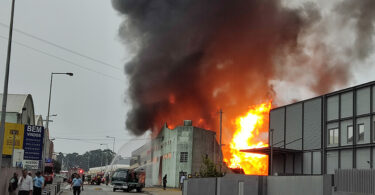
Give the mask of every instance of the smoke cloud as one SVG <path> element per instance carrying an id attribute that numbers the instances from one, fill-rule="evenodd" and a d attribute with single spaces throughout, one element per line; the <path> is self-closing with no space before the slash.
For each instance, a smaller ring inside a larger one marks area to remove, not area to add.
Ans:
<path id="1" fill-rule="evenodd" d="M 284 92 L 280 90 L 283 86 L 301 86 L 313 94 L 321 94 L 347 84 L 351 77 L 350 70 L 352 60 L 365 60 L 373 49 L 372 39 L 374 32 L 374 0 L 337 2 L 328 16 L 322 13 L 318 5 L 314 3 L 304 3 L 299 6 L 291 7 L 279 0 L 231 0 L 112 0 L 113 7 L 125 16 L 119 33 L 126 45 L 132 49 L 134 56 L 125 66 L 125 71 L 129 79 L 130 86 L 128 92 L 132 108 L 127 115 L 126 127 L 137 136 L 150 129 L 157 132 L 165 122 L 172 128 L 176 125 L 181 124 L 184 119 L 192 119 L 194 125 L 213 130 L 217 130 L 218 118 L 217 112 L 221 107 L 228 122 L 247 111 L 249 106 L 273 99 L 277 100 Z M 355 41 L 344 39 L 348 33 Z M 292 97 L 289 99 L 299 99 L 302 97 Z M 344 35 L 340 31 L 349 32 Z"/>

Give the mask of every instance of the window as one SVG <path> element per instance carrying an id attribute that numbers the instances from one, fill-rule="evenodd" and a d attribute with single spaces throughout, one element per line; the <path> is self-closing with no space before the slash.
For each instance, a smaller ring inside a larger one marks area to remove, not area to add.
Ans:
<path id="1" fill-rule="evenodd" d="M 329 145 L 338 144 L 338 129 L 336 128 L 332 129 L 329 129 Z"/>
<path id="2" fill-rule="evenodd" d="M 187 162 L 188 160 L 188 152 L 181 152 L 180 155 L 180 162 Z"/>
<path id="3" fill-rule="evenodd" d="M 347 143 L 352 143 L 353 141 L 353 126 L 349 125 L 351 126 L 347 126 Z"/>
<path id="4" fill-rule="evenodd" d="M 365 132 L 364 124 L 358 124 L 358 141 L 364 141 L 364 130 Z"/>

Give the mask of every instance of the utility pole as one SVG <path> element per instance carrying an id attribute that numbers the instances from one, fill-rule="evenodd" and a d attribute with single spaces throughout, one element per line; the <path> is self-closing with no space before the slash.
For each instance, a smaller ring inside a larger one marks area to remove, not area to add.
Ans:
<path id="1" fill-rule="evenodd" d="M 14 156 L 15 142 L 15 137 L 18 133 L 18 130 L 11 130 L 11 134 L 13 135 L 12 150 L 11 163 L 11 167 L 13 167 Z"/>
<path id="2" fill-rule="evenodd" d="M 219 147 L 220 151 L 219 155 L 220 153 L 220 159 L 219 157 L 220 163 L 219 170 L 221 173 L 222 163 L 223 165 L 222 154 L 222 115 L 223 113 L 221 108 L 219 112 L 220 114 L 220 134 Z"/>
<path id="3" fill-rule="evenodd" d="M 2 104 L 1 118 L 0 131 L 0 168 L 1 170 L 2 163 L 3 143 L 5 130 L 6 110 L 7 101 L 8 89 L 9 74 L 10 64 L 11 50 L 12 40 L 13 24 L 14 14 L 15 0 L 12 0 L 11 14 L 9 30 L 8 46 L 7 53 L 7 57 L 5 74 L 4 81 L 3 95 Z"/>
<path id="4" fill-rule="evenodd" d="M 271 152 L 270 157 L 270 174 L 272 177 L 273 173 L 273 131 L 275 130 L 271 129 L 270 130 L 270 150 L 271 150 L 270 154 Z"/>

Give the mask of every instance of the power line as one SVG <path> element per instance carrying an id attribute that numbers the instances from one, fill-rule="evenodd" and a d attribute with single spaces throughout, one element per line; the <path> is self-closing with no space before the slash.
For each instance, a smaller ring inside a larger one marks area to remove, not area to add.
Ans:
<path id="1" fill-rule="evenodd" d="M 26 36 L 33 38 L 37 40 L 53 46 L 63 50 L 79 56 L 96 62 L 111 68 L 117 70 L 123 70 L 120 68 L 115 66 L 100 60 L 94 58 L 80 53 L 62 46 L 52 42 L 46 40 L 31 34 L 24 31 L 18 29 L 14 29 L 14 31 L 15 31 Z M 9 26 L 5 24 L 0 22 L 0 25 L 6 28 L 10 27 Z"/>
<path id="2" fill-rule="evenodd" d="M 52 138 L 64 140 L 79 141 L 108 141 L 108 139 L 106 138 L 79 138 L 63 137 L 54 137 Z M 135 138 L 133 139 L 116 139 L 119 140 L 125 141 L 142 140 L 148 140 L 151 138 Z"/>
<path id="3" fill-rule="evenodd" d="M 124 80 L 120 79 L 104 73 L 94 70 L 78 64 L 74 62 L 67 60 L 63 58 L 46 52 L 41 50 L 27 45 L 16 41 L 12 41 L 15 43 L 24 47 L 41 53 L 54 58 L 60 60 L 78 67 L 82 69 L 84 69 L 88 71 L 96 73 L 106 77 L 114 79 L 120 81 L 124 82 Z M 0 35 L 0 38 L 7 39 L 5 36 Z"/>

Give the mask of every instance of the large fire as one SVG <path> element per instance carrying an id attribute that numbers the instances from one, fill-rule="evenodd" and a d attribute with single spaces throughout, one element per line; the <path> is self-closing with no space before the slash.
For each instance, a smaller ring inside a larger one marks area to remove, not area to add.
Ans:
<path id="1" fill-rule="evenodd" d="M 224 152 L 224 162 L 226 162 L 229 168 L 238 168 L 243 170 L 245 174 L 252 175 L 268 175 L 268 156 L 260 154 L 239 152 L 243 149 L 259 148 L 268 146 L 269 145 L 263 141 L 268 140 L 260 134 L 268 132 L 268 114 L 271 108 L 271 102 L 268 102 L 252 107 L 246 114 L 235 119 L 234 124 L 236 128 L 231 141 L 229 145 L 229 152 Z"/>

